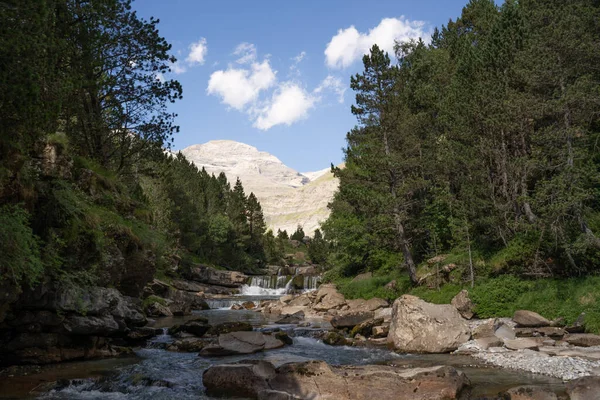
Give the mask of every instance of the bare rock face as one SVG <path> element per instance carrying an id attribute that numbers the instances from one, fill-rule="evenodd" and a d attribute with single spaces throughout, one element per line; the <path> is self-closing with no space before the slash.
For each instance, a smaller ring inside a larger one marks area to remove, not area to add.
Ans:
<path id="1" fill-rule="evenodd" d="M 226 271 L 216 270 L 213 268 L 203 265 L 196 265 L 190 269 L 188 274 L 189 279 L 202 283 L 227 287 L 239 287 L 248 281 L 248 276 L 236 271 Z"/>
<path id="2" fill-rule="evenodd" d="M 444 353 L 456 350 L 462 344 L 470 340 L 470 331 L 467 324 L 453 305 L 438 305 L 426 302 L 414 296 L 404 295 L 394 302 L 392 314 L 392 320 L 388 337 L 388 341 L 393 343 L 394 347 L 402 352 L 417 353 Z"/>
<path id="3" fill-rule="evenodd" d="M 285 364 L 275 370 L 270 364 L 262 361 L 256 364 L 245 363 L 243 364 L 219 365 L 209 368 L 203 375 L 203 382 L 209 395 L 243 395 L 251 398 L 266 399 L 356 400 L 376 399 L 381 400 L 416 400 L 457 399 L 462 389 L 470 383 L 464 374 L 449 366 L 425 368 L 404 369 L 388 366 L 372 365 L 349 367 L 332 367 L 322 361 L 314 361 Z"/>
<path id="4" fill-rule="evenodd" d="M 471 319 L 474 315 L 474 305 L 469 297 L 468 290 L 462 290 L 452 299 L 451 303 L 458 311 L 463 317 L 467 319 Z"/>
<path id="5" fill-rule="evenodd" d="M 202 144 L 190 146 L 181 151 L 184 156 L 199 168 L 205 168 L 208 173 L 219 174 L 223 172 L 232 184 L 240 177 L 247 194 L 252 191 L 261 203 L 267 225 L 274 231 L 278 229 L 294 232 L 298 224 L 302 226 L 305 232 L 311 234 L 329 215 L 327 204 L 331 201 L 339 183 L 328 168 L 320 171 L 302 174 L 286 166 L 276 157 L 246 144 L 228 140 L 216 140 Z"/>
<path id="6" fill-rule="evenodd" d="M 538 314 L 534 312 L 525 310 L 519 310 L 514 313 L 513 320 L 520 327 L 539 327 L 550 326 L 550 321 Z"/>

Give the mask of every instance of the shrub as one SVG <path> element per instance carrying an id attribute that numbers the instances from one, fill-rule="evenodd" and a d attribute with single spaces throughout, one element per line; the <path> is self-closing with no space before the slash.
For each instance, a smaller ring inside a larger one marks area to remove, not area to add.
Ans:
<path id="1" fill-rule="evenodd" d="M 0 208 L 0 280 L 7 279 L 11 279 L 17 284 L 25 283 L 31 285 L 37 282 L 43 271 L 43 266 L 40 256 L 39 246 L 40 242 L 37 236 L 34 235 L 29 224 L 29 214 L 22 207 L 15 205 L 5 205 Z"/>

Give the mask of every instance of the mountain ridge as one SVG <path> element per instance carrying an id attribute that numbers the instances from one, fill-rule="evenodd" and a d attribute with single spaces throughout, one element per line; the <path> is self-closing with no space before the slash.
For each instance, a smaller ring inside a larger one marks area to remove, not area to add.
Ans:
<path id="1" fill-rule="evenodd" d="M 248 195 L 252 191 L 261 203 L 267 225 L 275 232 L 279 229 L 293 233 L 299 224 L 307 234 L 312 234 L 329 215 L 327 204 L 331 201 L 339 183 L 328 168 L 311 172 L 301 173 L 287 166 L 275 156 L 244 143 L 230 140 L 214 140 L 201 144 L 194 144 L 179 151 L 199 168 L 205 168 L 206 172 L 217 174 L 224 172 L 230 182 L 240 179 Z"/>

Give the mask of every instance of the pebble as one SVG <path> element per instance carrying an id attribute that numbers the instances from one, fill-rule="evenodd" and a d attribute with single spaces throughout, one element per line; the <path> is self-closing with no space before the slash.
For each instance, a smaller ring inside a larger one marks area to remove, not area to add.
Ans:
<path id="1" fill-rule="evenodd" d="M 480 351 L 471 355 L 475 357 L 495 366 L 511 369 L 520 370 L 551 376 L 567 381 L 579 378 L 586 376 L 597 375 L 600 370 L 600 361 L 594 361 L 576 357 L 562 357 L 564 356 L 551 357 L 535 352 L 519 350 L 520 351 L 505 351 L 501 352 L 491 351 Z"/>

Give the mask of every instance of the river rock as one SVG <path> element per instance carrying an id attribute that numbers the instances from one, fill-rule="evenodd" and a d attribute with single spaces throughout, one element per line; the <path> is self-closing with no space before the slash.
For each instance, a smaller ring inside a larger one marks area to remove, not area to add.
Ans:
<path id="1" fill-rule="evenodd" d="M 479 338 L 475 339 L 475 340 L 477 344 L 481 349 L 486 350 L 489 348 L 494 347 L 501 347 L 504 345 L 504 341 L 501 339 L 494 336 L 490 336 L 492 337 L 487 337 Z"/>
<path id="2" fill-rule="evenodd" d="M 277 324 L 297 324 L 301 322 L 304 319 L 305 315 L 303 311 L 300 311 L 293 314 L 291 314 L 283 315 L 283 317 L 275 322 Z"/>
<path id="3" fill-rule="evenodd" d="M 568 335 L 565 339 L 566 342 L 572 345 L 577 346 L 585 347 L 600 346 L 600 336 L 598 335 L 580 333 L 582 334 L 574 334 Z"/>
<path id="4" fill-rule="evenodd" d="M 536 340 L 533 338 L 517 338 L 510 340 L 511 339 L 504 340 L 504 344 L 508 349 L 515 350 L 521 350 L 526 349 L 537 350 L 540 345 L 540 341 Z"/>
<path id="5" fill-rule="evenodd" d="M 212 396 L 228 396 L 257 398 L 259 392 L 265 391 L 271 389 L 267 381 L 276 377 L 276 371 L 272 364 L 265 361 L 259 361 L 252 364 L 245 363 L 235 364 L 223 364 L 210 367 L 203 374 L 203 383 L 208 393 Z"/>
<path id="6" fill-rule="evenodd" d="M 167 305 L 164 305 L 158 302 L 159 301 L 154 301 L 147 306 L 145 310 L 146 314 L 147 315 L 151 317 L 164 317 L 173 316 L 172 312 Z"/>
<path id="7" fill-rule="evenodd" d="M 550 321 L 538 314 L 534 312 L 526 310 L 519 310 L 514 312 L 513 320 L 517 325 L 519 327 L 542 327 L 550 325 Z"/>
<path id="8" fill-rule="evenodd" d="M 189 333 L 194 335 L 198 337 L 202 337 L 208 332 L 211 327 L 208 323 L 206 319 L 197 319 L 195 320 L 190 320 L 186 322 L 180 326 L 180 331 Z"/>
<path id="9" fill-rule="evenodd" d="M 388 323 L 391 321 L 392 315 L 392 307 L 385 307 L 387 308 L 382 308 L 375 310 L 375 313 L 374 318 L 376 319 L 380 319 L 380 318 L 384 320 L 384 323 Z"/>
<path id="10" fill-rule="evenodd" d="M 335 285 L 326 284 L 321 286 L 317 292 L 313 309 L 317 311 L 327 311 L 331 309 L 341 308 L 346 302 L 344 296 L 340 293 L 336 289 Z"/>
<path id="11" fill-rule="evenodd" d="M 563 338 L 566 333 L 563 328 L 555 327 L 540 327 L 538 328 L 516 328 L 515 333 L 517 337 L 532 337 L 543 336 L 558 340 Z"/>
<path id="12" fill-rule="evenodd" d="M 556 394 L 551 390 L 547 388 L 538 386 L 528 385 L 526 386 L 521 386 L 509 389 L 506 393 L 508 395 L 508 399 L 513 400 L 557 400 L 558 398 Z"/>
<path id="13" fill-rule="evenodd" d="M 374 326 L 372 329 L 371 336 L 374 338 L 382 338 L 387 337 L 387 336 L 389 332 L 389 326 L 383 326 L 379 325 L 381 326 Z"/>
<path id="14" fill-rule="evenodd" d="M 585 313 L 581 313 L 578 317 L 574 323 L 564 328 L 569 333 L 584 333 L 585 331 Z"/>
<path id="15" fill-rule="evenodd" d="M 443 353 L 456 350 L 460 345 L 468 341 L 470 337 L 469 327 L 453 305 L 446 304 L 439 305 L 425 302 L 417 297 L 409 295 L 403 295 L 394 302 L 392 318 L 388 340 L 394 344 L 395 348 L 403 352 L 432 353 Z"/>
<path id="16" fill-rule="evenodd" d="M 600 377 L 594 376 L 585 377 L 573 380 L 567 383 L 567 393 L 571 400 L 600 400 Z"/>
<path id="17" fill-rule="evenodd" d="M 337 329 L 347 328 L 351 328 L 358 325 L 368 321 L 372 321 L 374 318 L 374 311 L 347 311 L 343 312 L 332 318 L 330 322 L 333 327 Z"/>
<path id="18" fill-rule="evenodd" d="M 71 334 L 78 335 L 110 336 L 119 331 L 119 324 L 117 323 L 112 315 L 101 316 L 103 317 L 73 315 L 67 318 L 64 323 L 65 330 Z"/>
<path id="19" fill-rule="evenodd" d="M 275 337 L 255 331 L 239 331 L 220 335 L 218 339 L 218 345 L 211 345 L 204 348 L 199 354 L 203 356 L 219 356 L 241 354 L 250 354 L 265 350 L 273 349 L 283 347 L 284 343 Z"/>
<path id="20" fill-rule="evenodd" d="M 219 335 L 228 333 L 232 332 L 247 331 L 252 331 L 253 329 L 252 325 L 246 322 L 238 321 L 232 321 L 230 322 L 226 322 L 218 324 L 210 328 L 207 334 L 214 335 Z"/>
<path id="21" fill-rule="evenodd" d="M 495 329 L 494 334 L 494 336 L 504 340 L 512 340 L 516 338 L 515 330 L 510 326 L 504 323 L 502 323 Z"/>
<path id="22" fill-rule="evenodd" d="M 188 352 L 200 352 L 208 343 L 204 340 L 199 338 L 193 337 L 188 337 L 175 341 L 167 347 L 167 351 Z"/>
<path id="23" fill-rule="evenodd" d="M 474 305 L 469 297 L 467 290 L 461 290 L 451 301 L 451 303 L 458 311 L 463 317 L 467 319 L 471 319 L 474 315 Z"/>
<path id="24" fill-rule="evenodd" d="M 486 338 L 495 336 L 495 332 L 498 325 L 498 320 L 494 318 L 486 320 L 478 325 L 472 329 L 472 335 L 473 339 Z"/>
<path id="25" fill-rule="evenodd" d="M 234 396 L 244 396 L 252 398 L 281 399 L 342 400 L 363 400 L 376 398 L 380 400 L 416 400 L 457 399 L 462 389 L 468 385 L 468 380 L 464 374 L 449 366 L 407 369 L 379 365 L 332 367 L 322 361 L 309 361 L 300 363 L 287 363 L 274 370 L 268 366 L 261 366 L 263 370 L 257 371 L 254 364 L 241 364 L 219 365 L 210 368 L 203 374 L 203 382 L 209 395 Z M 272 392 L 276 392 L 277 397 L 264 397 L 274 395 Z"/>
<path id="26" fill-rule="evenodd" d="M 322 340 L 326 344 L 333 346 L 343 346 L 351 344 L 351 341 L 349 340 L 340 333 L 336 331 L 331 331 L 326 333 Z"/>
<path id="27" fill-rule="evenodd" d="M 307 306 L 311 305 L 311 301 L 306 293 L 302 295 L 298 296 L 287 302 L 288 306 Z"/>
<path id="28" fill-rule="evenodd" d="M 192 266 L 186 276 L 191 280 L 208 284 L 237 288 L 244 284 L 248 281 L 248 276 L 236 271 L 222 271 L 203 265 L 199 265 Z"/>
<path id="29" fill-rule="evenodd" d="M 372 298 L 368 300 L 361 299 L 351 300 L 347 300 L 346 303 L 349 307 L 350 310 L 357 311 L 374 311 L 379 309 L 384 308 L 389 306 L 388 302 L 382 299 L 378 298 Z"/>

